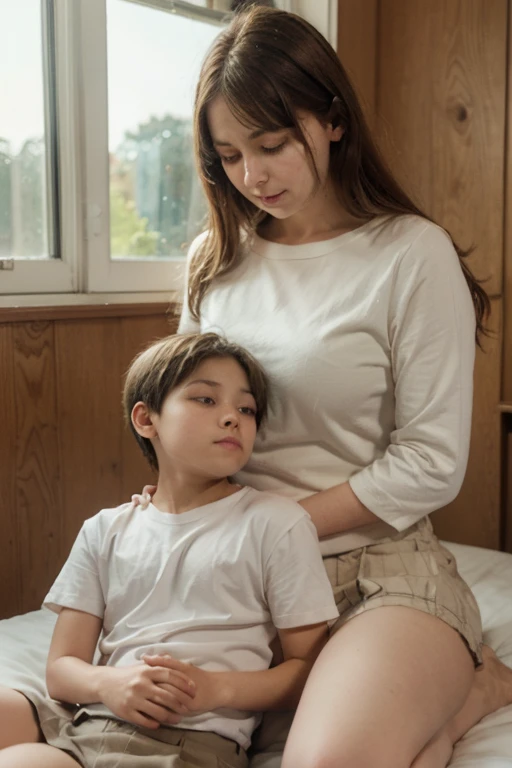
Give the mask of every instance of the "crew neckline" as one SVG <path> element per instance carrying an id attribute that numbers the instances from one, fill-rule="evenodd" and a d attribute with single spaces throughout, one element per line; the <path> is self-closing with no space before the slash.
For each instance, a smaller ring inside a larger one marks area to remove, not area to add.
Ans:
<path id="1" fill-rule="evenodd" d="M 182 525 L 197 521 L 203 517 L 213 514 L 218 511 L 226 512 L 232 509 L 249 490 L 249 486 L 244 486 L 231 495 L 178 514 L 165 513 L 160 510 L 151 502 L 143 512 L 151 519 L 158 523 L 171 526 L 178 525 Z"/>
<path id="2" fill-rule="evenodd" d="M 384 216 L 377 216 L 353 229 L 329 239 L 293 245 L 274 242 L 263 238 L 255 232 L 249 240 L 249 250 L 266 259 L 277 260 L 288 260 L 311 259 L 326 255 L 336 250 L 342 245 L 359 237 L 374 225 L 382 220 Z"/>

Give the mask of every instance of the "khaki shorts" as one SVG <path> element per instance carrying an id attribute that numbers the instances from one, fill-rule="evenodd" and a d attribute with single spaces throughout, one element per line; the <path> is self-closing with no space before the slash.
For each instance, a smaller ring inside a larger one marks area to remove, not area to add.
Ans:
<path id="1" fill-rule="evenodd" d="M 418 524 L 395 536 L 383 539 L 376 544 L 364 547 L 339 555 L 324 558 L 324 563 L 332 586 L 340 617 L 331 629 L 334 634 L 346 621 L 368 610 L 384 606 L 407 606 L 436 616 L 456 630 L 466 643 L 476 666 L 481 665 L 482 626 L 478 606 L 470 589 L 458 573 L 454 556 L 440 544 L 434 533 L 429 518 L 424 518 Z"/>
<path id="2" fill-rule="evenodd" d="M 170 727 L 162 727 L 155 731 L 112 719 L 79 714 L 73 720 L 55 717 L 41 722 L 41 727 L 47 743 L 69 754 L 84 768 L 171 768 L 248 768 L 248 759 L 245 752 L 236 742 L 213 733 Z"/>

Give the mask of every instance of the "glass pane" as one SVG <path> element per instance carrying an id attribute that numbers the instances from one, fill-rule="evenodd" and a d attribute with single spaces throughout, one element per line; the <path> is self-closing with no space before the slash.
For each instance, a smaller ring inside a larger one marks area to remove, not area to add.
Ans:
<path id="1" fill-rule="evenodd" d="M 51 257 L 49 246 L 47 163 L 47 138 L 45 134 L 45 99 L 42 34 L 41 0 L 25 0 L 19 2 L 0 0 L 0 70 L 1 74 L 0 133 L 0 257 L 47 259 Z"/>
<path id="2" fill-rule="evenodd" d="M 192 114 L 194 91 L 202 59 L 221 28 L 216 25 L 125 0 L 107 0 L 109 103 L 109 121 L 111 258 L 128 259 L 184 257 L 185 247 L 204 226 L 205 205 L 194 165 L 192 146 Z"/>

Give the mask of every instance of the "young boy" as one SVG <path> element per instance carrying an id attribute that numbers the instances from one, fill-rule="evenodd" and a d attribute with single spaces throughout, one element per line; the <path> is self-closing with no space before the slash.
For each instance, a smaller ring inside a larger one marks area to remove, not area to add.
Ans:
<path id="1" fill-rule="evenodd" d="M 174 336 L 156 343 L 136 358 L 126 375 L 124 410 L 144 454 L 158 471 L 158 486 L 151 503 L 145 510 L 133 502 L 102 511 L 84 523 L 68 559 L 44 603 L 59 614 L 48 659 L 47 680 L 49 696 L 62 702 L 80 702 L 73 719 L 47 717 L 38 709 L 39 722 L 47 744 L 19 744 L 0 751 L 0 766 L 114 768 L 210 767 L 245 768 L 252 733 L 262 710 L 295 708 L 312 665 L 327 638 L 327 621 L 338 615 L 319 551 L 315 529 L 305 511 L 293 501 L 232 484 L 228 479 L 246 463 L 267 407 L 267 382 L 256 361 L 242 349 L 211 333 Z M 271 669 L 272 643 L 279 638 L 285 660 Z M 96 664 L 93 659 L 98 639 L 100 656 Z"/>

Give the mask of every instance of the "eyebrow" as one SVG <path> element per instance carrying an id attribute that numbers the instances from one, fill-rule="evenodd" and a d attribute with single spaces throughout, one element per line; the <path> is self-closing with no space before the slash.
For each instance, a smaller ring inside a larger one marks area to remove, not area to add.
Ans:
<path id="1" fill-rule="evenodd" d="M 190 382 L 184 387 L 187 388 L 195 384 L 205 384 L 214 388 L 221 386 L 219 382 L 216 382 L 212 380 L 202 379 L 198 379 Z M 254 397 L 252 391 L 247 389 L 241 388 L 240 392 L 248 394 Z"/>
<path id="2" fill-rule="evenodd" d="M 257 129 L 250 134 L 249 137 L 250 140 L 254 140 L 258 138 L 267 133 L 273 133 L 278 131 L 272 131 L 264 129 Z M 214 146 L 234 146 L 230 142 L 214 141 Z"/>

